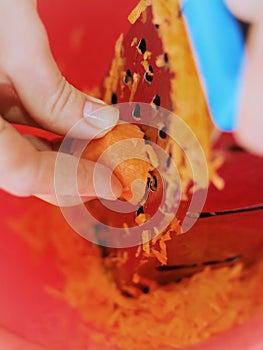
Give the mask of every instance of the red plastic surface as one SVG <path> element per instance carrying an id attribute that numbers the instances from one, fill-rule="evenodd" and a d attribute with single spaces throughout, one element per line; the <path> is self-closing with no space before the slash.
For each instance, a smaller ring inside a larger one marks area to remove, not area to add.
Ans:
<path id="1" fill-rule="evenodd" d="M 62 279 L 50 261 L 40 262 L 36 260 L 29 248 L 9 227 L 8 222 L 17 220 L 38 199 L 17 199 L 1 191 L 0 196 L 0 226 L 1 230 L 0 243 L 0 327 L 6 328 L 15 335 L 0 331 L 0 340 L 1 349 L 10 350 L 35 350 L 40 348 L 34 344 L 42 345 L 49 350 L 76 350 L 99 349 L 91 341 L 90 336 L 93 330 L 91 325 L 86 329 L 82 328 L 78 312 L 59 299 L 51 296 L 46 290 L 47 285 L 59 286 Z M 60 0 L 40 0 L 39 5 L 40 13 L 47 27 L 54 54 L 65 76 L 79 88 L 91 88 L 99 84 L 107 70 L 113 55 L 114 43 L 119 33 L 128 31 L 129 25 L 126 19 L 129 12 L 138 0 L 117 0 L 113 2 L 102 0 L 91 1 L 85 0 L 64 1 Z M 263 349 L 263 316 L 246 324 L 215 337 L 206 344 L 191 348 L 197 350 L 215 350 L 223 348 L 245 350 Z M 106 345 L 100 346 L 99 350 L 114 350 Z M 19 339 L 17 335 L 28 340 Z"/>
<path id="2" fill-rule="evenodd" d="M 127 1 L 119 0 L 110 1 L 100 0 L 93 1 L 89 0 L 71 0 L 67 1 L 57 0 L 38 0 L 40 14 L 48 31 L 52 50 L 58 64 L 63 73 L 70 82 L 81 89 L 92 88 L 98 86 L 108 69 L 114 54 L 114 44 L 120 34 L 128 31 L 130 24 L 127 19 L 130 12 L 138 2 L 137 0 L 131 0 Z"/>

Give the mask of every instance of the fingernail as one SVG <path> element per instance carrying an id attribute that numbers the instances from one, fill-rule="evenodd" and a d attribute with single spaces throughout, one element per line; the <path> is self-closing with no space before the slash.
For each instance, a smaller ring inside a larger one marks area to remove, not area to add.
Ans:
<path id="1" fill-rule="evenodd" d="M 89 95 L 88 97 L 87 95 L 88 100 L 95 103 L 99 104 L 103 106 L 107 105 L 106 104 L 103 100 L 99 99 Z"/>
<path id="2" fill-rule="evenodd" d="M 119 117 L 119 109 L 100 103 L 87 101 L 84 107 L 84 112 L 83 112 L 85 120 L 88 124 L 90 128 L 90 133 L 93 134 L 93 137 L 101 137 L 114 127 L 118 121 Z"/>

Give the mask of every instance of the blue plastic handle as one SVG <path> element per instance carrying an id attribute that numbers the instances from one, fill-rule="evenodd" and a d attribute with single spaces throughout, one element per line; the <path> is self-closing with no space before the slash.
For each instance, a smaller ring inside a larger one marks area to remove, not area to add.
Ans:
<path id="1" fill-rule="evenodd" d="M 212 114 L 213 119 L 217 127 L 226 131 L 231 131 L 235 128 L 238 103 L 238 99 L 240 83 L 240 74 L 243 62 L 245 43 L 242 30 L 237 20 L 229 11 L 224 4 L 222 0 L 185 0 L 183 3 L 183 14 L 185 15 L 191 38 L 193 43 L 193 47 L 198 61 L 201 74 L 203 78 L 206 89 L 209 104 Z"/>

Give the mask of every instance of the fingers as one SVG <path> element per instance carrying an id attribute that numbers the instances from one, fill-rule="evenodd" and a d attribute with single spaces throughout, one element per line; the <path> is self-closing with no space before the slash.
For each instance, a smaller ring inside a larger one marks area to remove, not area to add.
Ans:
<path id="1" fill-rule="evenodd" d="M 34 1 L 23 0 L 19 1 L 12 0 L 8 1 L 1 0 L 1 8 L 0 39 L 1 49 L 5 54 L 0 56 L 0 66 L 5 67 L 8 77 L 12 82 L 25 108 L 38 124 L 47 129 L 60 134 L 66 134 L 79 120 L 86 120 L 75 128 L 73 136 L 81 138 L 92 138 L 97 135 L 102 130 L 104 134 L 118 122 L 118 110 L 112 107 L 106 107 L 97 101 L 92 100 L 88 100 L 86 95 L 82 93 L 69 84 L 62 76 L 52 56 L 46 32 L 37 14 Z M 103 106 L 103 110 L 96 111 Z"/>
<path id="2" fill-rule="evenodd" d="M 225 0 L 225 2 L 229 8 L 232 13 L 241 20 L 245 21 L 246 22 L 253 22 L 261 19 L 262 18 L 262 14 L 263 2 L 260 0 Z"/>
<path id="3" fill-rule="evenodd" d="M 247 49 L 247 55 L 243 78 L 243 83 L 241 97 L 240 108 L 238 118 L 236 133 L 236 137 L 239 143 L 252 152 L 263 156 L 263 139 L 262 135 L 263 127 L 263 71 L 262 67 L 263 57 L 263 23 L 256 23 L 251 29 Z"/>
<path id="4" fill-rule="evenodd" d="M 263 57 L 263 2 L 259 0 L 227 0 L 226 3 L 236 16 L 245 21 L 252 22 L 247 44 L 246 57 L 243 75 L 240 99 L 239 113 L 237 123 L 237 127 L 235 134 L 238 142 L 248 150 L 259 155 L 263 155 L 263 139 L 262 135 L 263 125 L 263 97 L 262 93 L 263 89 L 263 65 L 262 67 Z"/>
<path id="5" fill-rule="evenodd" d="M 38 195 L 48 198 L 50 202 L 56 203 L 56 194 L 61 198 L 59 205 L 73 205 L 79 202 L 79 198 L 76 198 L 76 194 L 83 196 L 88 200 L 99 196 L 106 199 L 112 200 L 119 196 L 121 191 L 121 187 L 117 179 L 111 175 L 110 170 L 101 165 L 96 166 L 96 183 L 93 178 L 95 163 L 83 160 L 78 161 L 78 159 L 68 154 L 61 154 L 57 158 L 57 153 L 50 151 L 38 152 L 30 142 L 24 138 L 7 122 L 2 118 L 0 118 L 0 148 L 1 152 L 0 173 L 0 187 L 5 190 L 15 195 L 22 196 Z M 54 183 L 54 173 L 56 173 L 56 180 Z"/>

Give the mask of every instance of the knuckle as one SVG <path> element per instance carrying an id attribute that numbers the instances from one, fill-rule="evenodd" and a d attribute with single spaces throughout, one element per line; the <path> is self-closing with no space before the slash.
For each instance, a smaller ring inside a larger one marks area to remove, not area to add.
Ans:
<path id="1" fill-rule="evenodd" d="M 54 92 L 50 94 L 47 98 L 47 113 L 49 117 L 51 123 L 55 126 L 56 122 L 59 122 L 60 116 L 61 116 L 65 117 L 65 114 L 67 114 L 67 110 L 70 105 L 74 103 L 77 97 L 77 93 L 75 89 L 66 81 L 64 77 L 61 77 L 61 79 L 54 89 Z"/>
<path id="2" fill-rule="evenodd" d="M 67 82 L 64 77 L 61 77 L 61 78 L 57 84 L 56 83 L 54 91 L 49 97 L 48 95 L 49 101 L 48 106 L 51 114 L 56 114 L 61 111 L 62 108 L 63 110 L 63 106 L 65 103 L 65 101 L 68 97 L 68 86 Z"/>

